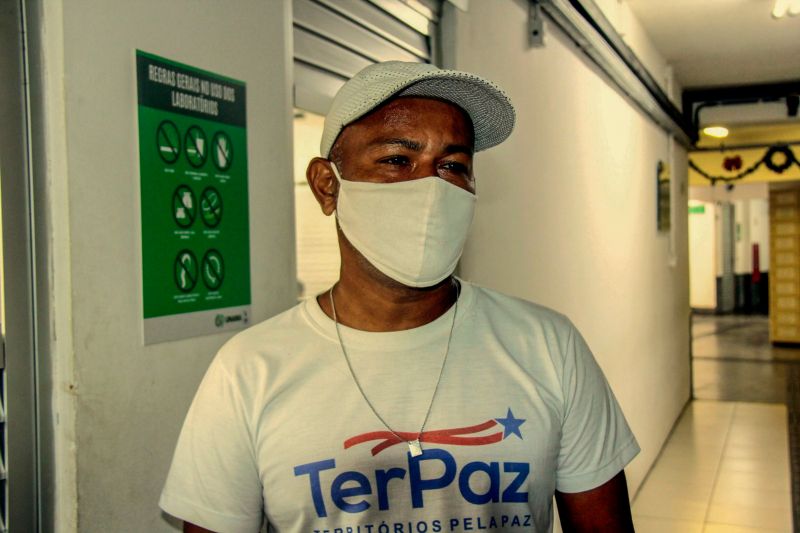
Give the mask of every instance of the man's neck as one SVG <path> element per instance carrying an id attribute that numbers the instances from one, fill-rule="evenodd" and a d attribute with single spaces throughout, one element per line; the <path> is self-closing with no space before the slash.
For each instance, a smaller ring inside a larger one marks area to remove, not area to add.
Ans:
<path id="1" fill-rule="evenodd" d="M 379 332 L 397 331 L 415 328 L 431 322 L 446 312 L 455 302 L 458 290 L 456 280 L 451 276 L 432 287 L 420 289 L 405 286 L 396 282 L 377 279 L 344 270 L 340 279 L 332 288 L 337 321 L 346 326 L 364 331 Z M 327 315 L 333 319 L 330 290 L 317 297 L 318 303 Z"/>

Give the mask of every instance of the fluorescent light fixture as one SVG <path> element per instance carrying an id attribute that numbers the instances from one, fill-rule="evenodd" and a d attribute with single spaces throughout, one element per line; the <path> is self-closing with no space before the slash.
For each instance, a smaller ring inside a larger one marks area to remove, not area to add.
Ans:
<path id="1" fill-rule="evenodd" d="M 716 138 L 726 138 L 730 132 L 727 128 L 720 126 L 709 126 L 711 127 L 706 127 L 702 130 L 705 135 Z"/>
<path id="2" fill-rule="evenodd" d="M 800 14 L 800 0 L 776 0 L 772 12 L 772 16 L 777 19 L 784 17 L 786 15 L 795 16 Z"/>

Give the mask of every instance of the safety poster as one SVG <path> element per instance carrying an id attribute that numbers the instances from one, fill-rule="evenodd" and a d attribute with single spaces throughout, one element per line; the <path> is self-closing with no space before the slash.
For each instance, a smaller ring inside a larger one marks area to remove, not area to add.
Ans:
<path id="1" fill-rule="evenodd" d="M 146 344 L 168 341 L 243 327 L 248 325 L 251 305 L 246 112 L 246 86 L 242 82 L 137 50 L 136 55 L 138 91 L 138 124 L 140 169 L 142 280 L 144 339 Z"/>

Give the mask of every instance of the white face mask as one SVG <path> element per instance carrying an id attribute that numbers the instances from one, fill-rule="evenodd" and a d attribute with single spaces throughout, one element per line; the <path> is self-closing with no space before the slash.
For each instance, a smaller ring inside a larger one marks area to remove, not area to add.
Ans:
<path id="1" fill-rule="evenodd" d="M 473 217 L 476 199 L 475 195 L 436 176 L 392 183 L 355 182 L 342 179 L 335 165 L 331 164 L 339 185 L 336 215 L 341 229 L 351 244 L 379 271 L 402 284 L 413 287 L 428 287 L 440 282 L 452 274 L 461 255 Z"/>

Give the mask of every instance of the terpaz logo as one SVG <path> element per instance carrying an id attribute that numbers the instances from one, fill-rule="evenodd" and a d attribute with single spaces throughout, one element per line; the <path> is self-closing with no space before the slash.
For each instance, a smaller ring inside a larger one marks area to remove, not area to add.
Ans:
<path id="1" fill-rule="evenodd" d="M 453 454 L 434 445 L 439 444 L 453 446 L 483 446 L 498 443 L 512 436 L 522 439 L 521 427 L 526 419 L 516 418 L 509 407 L 505 417 L 490 419 L 472 426 L 426 431 L 420 434 L 407 432 L 374 431 L 350 437 L 344 441 L 344 448 L 349 449 L 364 443 L 377 442 L 371 449 L 372 457 L 397 444 L 404 444 L 418 438 L 424 448 L 421 455 L 406 454 L 405 469 L 399 466 L 367 472 L 353 471 L 339 471 L 334 458 L 294 466 L 294 474 L 298 477 L 308 476 L 310 494 L 317 514 L 320 518 L 327 517 L 330 504 L 347 513 L 361 513 L 375 506 L 380 510 L 391 509 L 389 484 L 405 483 L 410 491 L 412 508 L 424 507 L 425 495 L 457 483 L 460 495 L 467 502 L 477 505 L 501 502 L 508 503 L 528 503 L 528 492 L 524 490 L 530 471 L 530 464 L 521 462 L 474 461 L 461 465 Z M 479 491 L 475 489 L 469 480 L 477 474 L 490 482 Z M 433 470 L 438 474 L 427 477 Z"/>

